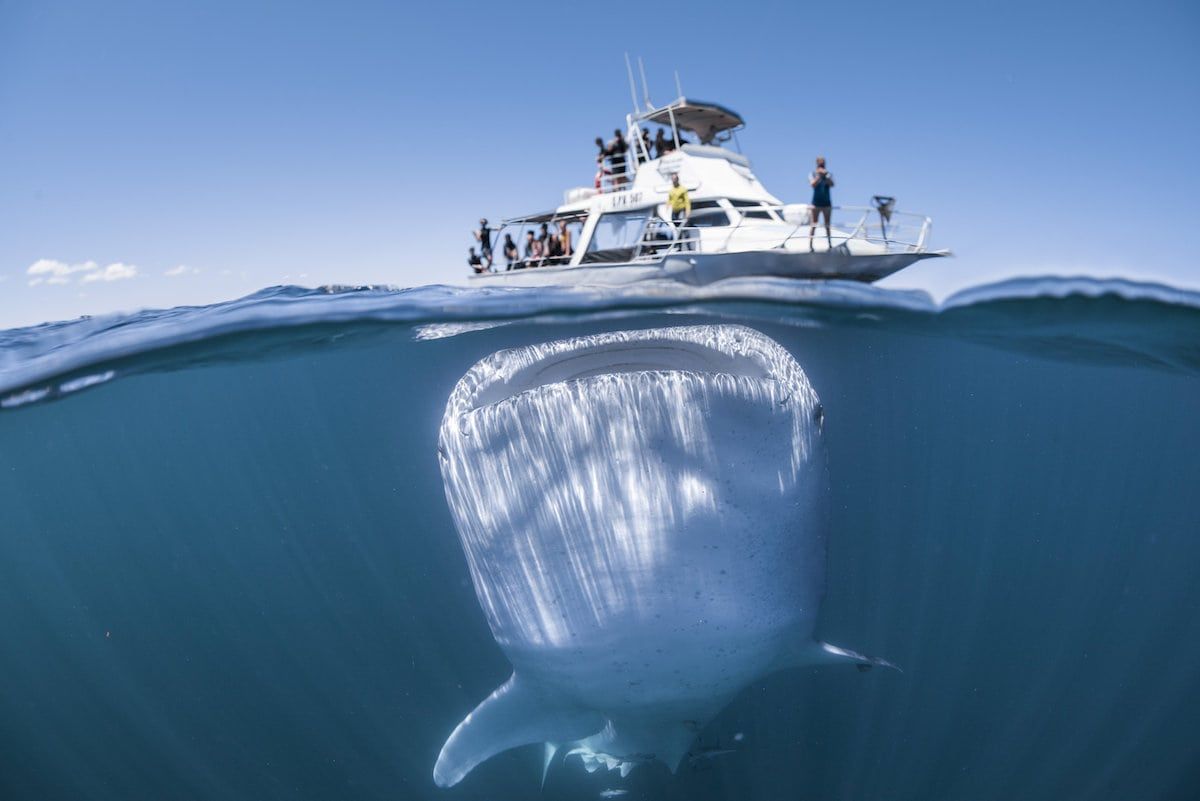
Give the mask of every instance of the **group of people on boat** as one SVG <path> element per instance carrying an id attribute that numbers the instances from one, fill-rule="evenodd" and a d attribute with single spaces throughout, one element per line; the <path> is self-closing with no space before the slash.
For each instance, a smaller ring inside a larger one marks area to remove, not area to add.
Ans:
<path id="1" fill-rule="evenodd" d="M 530 268 L 568 263 L 573 253 L 573 236 L 567 220 L 558 220 L 554 231 L 550 231 L 550 223 L 542 222 L 537 231 L 530 229 L 525 232 L 524 252 L 523 257 L 511 233 L 505 233 L 502 249 L 506 270 Z M 468 264 L 475 274 L 494 271 L 493 234 L 487 218 L 480 218 L 480 227 L 472 232 L 475 239 L 479 244 L 479 252 L 474 246 L 469 249 Z"/>
<path id="2" fill-rule="evenodd" d="M 540 223 L 539 230 L 526 230 L 523 256 L 511 233 L 505 233 L 502 249 L 506 270 L 530 268 L 568 263 L 574 251 L 572 234 L 567 219 Z M 833 174 L 828 171 L 824 157 L 817 157 L 814 171 L 807 176 L 813 192 L 810 209 L 809 249 L 813 250 L 813 237 L 818 226 L 823 220 L 828 247 L 832 247 L 831 225 Z M 690 232 L 683 231 L 689 224 L 692 209 L 689 193 L 677 174 L 672 175 L 667 200 L 671 221 L 687 241 L 685 249 L 692 249 Z M 494 271 L 493 234 L 487 218 L 480 218 L 480 227 L 472 232 L 480 250 L 469 248 L 468 265 L 477 274 Z M 602 164 L 605 159 L 617 159 L 622 166 L 621 182 L 624 182 L 624 165 L 630 148 L 618 129 L 614 140 L 606 144 L 597 137 L 601 152 L 596 161 Z M 659 157 L 675 148 L 673 143 L 664 151 L 666 140 L 660 128 L 656 142 L 651 143 L 648 132 L 642 130 L 643 146 L 639 152 L 639 158 L 650 156 L 652 143 Z M 880 214 L 889 217 L 894 198 L 877 197 L 875 201 L 887 201 L 880 209 Z M 555 231 L 550 230 L 550 223 L 557 225 Z"/>
<path id="3" fill-rule="evenodd" d="M 640 143 L 633 137 L 627 138 L 619 128 L 614 130 L 614 137 L 607 142 L 601 137 L 596 137 L 595 141 L 598 151 L 596 158 L 597 170 L 594 183 L 595 188 L 599 193 L 610 187 L 614 190 L 628 183 L 630 171 L 629 156 L 631 150 L 638 164 L 653 158 L 660 158 L 676 149 L 675 135 L 668 137 L 663 128 L 659 128 L 653 139 L 646 128 L 641 128 Z M 686 140 L 679 134 L 679 144 L 687 144 Z"/>

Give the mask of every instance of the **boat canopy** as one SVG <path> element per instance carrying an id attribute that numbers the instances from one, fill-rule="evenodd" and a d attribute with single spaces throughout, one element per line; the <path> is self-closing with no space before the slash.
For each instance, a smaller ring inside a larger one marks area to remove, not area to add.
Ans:
<path id="1" fill-rule="evenodd" d="M 547 223 L 561 221 L 576 221 L 587 217 L 590 209 L 584 208 L 571 211 L 556 210 L 510 218 L 502 220 L 501 225 L 504 226 Z"/>
<path id="2" fill-rule="evenodd" d="M 638 121 L 652 122 L 668 127 L 674 125 L 677 129 L 691 132 L 698 136 L 701 144 L 710 144 L 719 134 L 739 128 L 744 125 L 743 119 L 735 112 L 717 104 L 693 100 L 681 97 L 668 105 L 646 111 L 637 117 Z"/>
<path id="3" fill-rule="evenodd" d="M 501 224 L 504 226 L 526 224 L 536 224 L 544 222 L 550 222 L 556 218 L 556 211 L 545 212 L 504 219 Z"/>

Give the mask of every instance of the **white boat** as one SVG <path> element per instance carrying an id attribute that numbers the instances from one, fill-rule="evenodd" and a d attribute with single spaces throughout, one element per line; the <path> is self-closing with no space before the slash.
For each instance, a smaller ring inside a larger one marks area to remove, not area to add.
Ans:
<path id="1" fill-rule="evenodd" d="M 690 284 L 705 284 L 728 277 L 777 276 L 804 279 L 878 280 L 919 260 L 949 254 L 926 249 L 932 221 L 926 216 L 895 211 L 890 198 L 876 197 L 871 207 L 834 206 L 831 231 L 827 238 L 823 221 L 812 230 L 809 204 L 786 204 L 765 189 L 736 145 L 735 132 L 745 126 L 741 116 L 723 106 L 680 97 L 668 105 L 636 111 L 626 116 L 626 175 L 605 175 L 594 186 L 567 190 L 563 204 L 551 211 L 507 219 L 493 233 L 493 269 L 471 276 L 478 286 L 537 286 L 575 284 L 621 284 L 654 279 L 671 279 Z M 509 265 L 504 256 L 504 235 L 511 235 L 523 255 L 528 231 L 540 232 L 543 223 L 555 234 L 561 222 L 571 234 L 572 251 L 556 257 L 522 258 Z M 692 211 L 686 225 L 672 223 L 667 200 L 673 174 L 689 192 Z M 674 149 L 654 158 L 642 144 L 642 131 L 660 125 Z"/>

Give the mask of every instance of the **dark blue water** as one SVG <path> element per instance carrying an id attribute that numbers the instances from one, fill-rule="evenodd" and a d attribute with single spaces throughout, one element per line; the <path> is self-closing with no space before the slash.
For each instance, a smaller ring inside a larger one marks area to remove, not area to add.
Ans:
<path id="1" fill-rule="evenodd" d="M 319 295 L 281 289 L 225 306 L 0 332 L 0 798 L 6 799 L 589 799 L 608 789 L 628 790 L 627 799 L 1193 799 L 1200 793 L 1200 298 L 1164 288 L 1036 281 L 973 292 L 940 309 L 919 296 L 837 285 L 787 290 L 767 282 L 725 291 L 670 291 L 655 297 L 559 293 L 349 292 Z M 627 778 L 558 763 L 540 790 L 541 749 L 523 747 L 489 760 L 449 791 L 434 787 L 431 767 L 450 730 L 511 671 L 480 611 L 444 497 L 435 444 L 447 393 L 474 362 L 498 349 L 589 333 L 721 321 L 746 323 L 787 347 L 808 374 L 824 405 L 834 514 L 820 636 L 895 661 L 904 673 L 820 668 L 777 673 L 747 688 L 698 738 L 735 752 L 669 772 L 659 764 L 636 768 Z"/>

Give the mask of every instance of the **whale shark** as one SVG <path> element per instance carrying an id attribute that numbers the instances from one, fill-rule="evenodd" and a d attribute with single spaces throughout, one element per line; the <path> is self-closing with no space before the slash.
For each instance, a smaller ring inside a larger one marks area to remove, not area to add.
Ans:
<path id="1" fill-rule="evenodd" d="M 891 663 L 814 639 L 826 578 L 828 476 L 822 441 L 824 410 L 804 371 L 787 350 L 759 331 L 729 324 L 611 332 L 499 351 L 479 361 L 458 382 L 448 399 L 439 435 L 438 454 L 447 500 L 479 603 L 499 647 L 512 665 L 512 675 L 459 722 L 445 743 L 432 770 L 436 785 L 450 787 L 491 756 L 520 745 L 544 744 L 543 780 L 556 754 L 575 755 L 589 772 L 604 768 L 625 775 L 638 765 L 659 761 L 675 772 L 704 726 L 749 683 L 785 668 L 840 662 L 867 667 Z"/>

